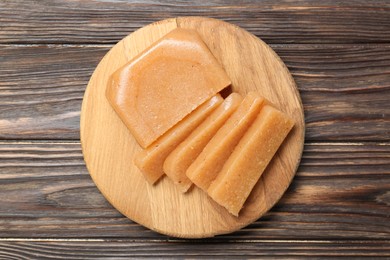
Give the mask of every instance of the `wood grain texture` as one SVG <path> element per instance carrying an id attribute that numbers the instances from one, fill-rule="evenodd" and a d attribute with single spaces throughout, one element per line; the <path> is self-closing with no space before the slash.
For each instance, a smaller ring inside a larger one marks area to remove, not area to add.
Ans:
<path id="1" fill-rule="evenodd" d="M 336 256 L 389 258 L 389 154 L 388 143 L 372 142 L 356 143 L 323 143 L 330 140 L 347 141 L 367 140 L 372 141 L 389 141 L 390 82 L 389 33 L 389 1 L 382 0 L 368 1 L 358 0 L 348 1 L 320 0 L 309 1 L 267 0 L 254 1 L 213 0 L 196 2 L 148 0 L 66 0 L 20 1 L 4 0 L 0 2 L 0 58 L 0 139 L 62 139 L 75 140 L 79 139 L 79 114 L 83 92 L 93 69 L 112 45 L 136 29 L 160 19 L 182 15 L 203 15 L 221 19 L 241 26 L 272 45 L 290 69 L 300 90 L 305 108 L 307 140 L 321 142 L 306 144 L 302 163 L 294 182 L 283 199 L 264 217 L 250 226 L 233 234 L 202 241 L 172 240 L 144 228 L 122 216 L 107 203 L 91 181 L 83 163 L 79 142 L 29 142 L 0 141 L 0 258 L 96 258 L 103 256 L 116 258 L 136 256 L 195 257 L 200 255 L 224 258 L 229 254 L 234 258 L 249 257 L 329 258 Z M 36 241 L 30 237 L 53 238 L 82 238 L 77 241 Z M 3 237 L 18 238 L 11 241 Z"/>
<path id="2" fill-rule="evenodd" d="M 388 220 L 390 207 L 390 143 L 381 143 L 370 142 L 366 143 L 306 143 L 300 167 L 292 184 L 282 199 L 269 213 L 251 225 L 235 233 L 216 237 L 209 241 L 248 241 L 256 239 L 268 239 L 275 240 L 292 239 L 353 239 L 390 239 L 390 224 Z M 92 181 L 85 167 L 79 142 L 23 142 L 1 141 L 0 146 L 0 195 L 1 199 L 0 216 L 0 237 L 21 238 L 31 237 L 50 238 L 124 238 L 139 241 L 166 241 L 167 237 L 149 230 L 129 220 L 116 211 L 103 197 Z"/>
<path id="3" fill-rule="evenodd" d="M 86 1 L 78 0 L 67 1 L 57 0 L 36 1 L 32 0 L 24 1 L 2 0 L 0 4 L 0 43 L 115 43 L 133 31 L 155 21 L 178 16 L 205 16 L 224 20 L 240 26 L 269 43 L 339 43 L 390 42 L 390 5 L 388 1 L 379 0 L 375 1 L 364 1 L 360 0 L 350 1 L 317 0 L 313 1 L 264 0 L 260 1 L 248 0 L 239 2 L 231 0 L 214 0 L 205 2 L 169 1 L 151 0 L 145 1 L 95 0 Z"/>
<path id="4" fill-rule="evenodd" d="M 366 140 L 390 140 L 390 102 L 388 102 L 390 95 L 390 44 L 363 45 L 359 44 L 295 45 L 278 44 L 271 46 L 281 57 L 291 71 L 300 91 L 305 110 L 306 128 L 306 140 L 316 141 L 335 140 L 343 141 Z M 102 57 L 113 46 L 71 45 L 3 45 L 0 49 L 0 99 L 0 139 L 79 139 L 79 118 L 83 93 L 92 72 Z M 359 135 L 355 134 L 358 128 Z"/>
<path id="5" fill-rule="evenodd" d="M 48 139 L 74 139 L 79 137 L 79 121 L 82 98 L 92 70 L 91 66 L 95 66 L 101 58 L 102 53 L 91 47 L 86 48 L 82 46 L 72 47 L 50 46 L 11 46 L 1 47 L 0 68 L 1 77 L 0 82 L 0 133 L 1 138 Z"/>
<path id="6" fill-rule="evenodd" d="M 195 243 L 189 243 L 189 241 L 164 241 L 158 242 L 112 241 L 63 241 L 59 240 L 51 241 L 33 241 L 0 241 L 0 256 L 9 259 L 22 259 L 29 258 L 50 259 L 54 258 L 89 259 L 112 258 L 118 259 L 159 257 L 160 258 L 184 258 L 215 257 L 227 259 L 232 259 L 243 258 L 243 252 L 245 252 L 245 257 L 251 258 L 256 257 L 267 258 L 307 258 L 311 259 L 316 258 L 348 257 L 352 258 L 361 257 L 390 257 L 390 241 L 353 240 L 339 241 L 311 241 L 283 240 L 276 242 L 267 240 L 234 242 L 236 241 L 213 242 L 211 241 L 199 241 Z"/>
<path id="7" fill-rule="evenodd" d="M 299 164 L 303 148 L 305 130 L 302 103 L 295 83 L 287 68 L 269 46 L 248 32 L 236 26 L 214 19 L 198 17 L 180 17 L 182 18 L 164 20 L 144 27 L 126 37 L 112 48 L 101 61 L 92 75 L 83 99 L 80 122 L 80 134 L 84 157 L 89 173 L 101 192 L 114 207 L 134 221 L 155 231 L 175 237 L 192 238 L 210 237 L 235 231 L 251 223 L 267 212 L 280 198 L 289 185 Z M 131 60 L 157 40 L 176 27 L 195 30 L 224 69 L 231 80 L 231 90 L 244 96 L 251 91 L 255 91 L 270 101 L 293 120 L 294 127 L 285 139 L 260 179 L 253 188 L 238 216 L 234 216 L 213 200 L 202 190 L 195 186 L 190 192 L 183 194 L 179 188 L 167 178 L 162 178 L 155 186 L 149 183 L 134 163 L 135 156 L 141 149 L 134 138 L 110 105 L 106 97 L 107 83 L 111 74 Z"/>

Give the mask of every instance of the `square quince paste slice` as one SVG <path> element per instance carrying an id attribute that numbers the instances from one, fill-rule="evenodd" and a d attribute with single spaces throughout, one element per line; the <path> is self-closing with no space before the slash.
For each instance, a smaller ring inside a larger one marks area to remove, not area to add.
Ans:
<path id="1" fill-rule="evenodd" d="M 216 177 L 240 140 L 246 131 L 253 122 L 259 113 L 266 100 L 257 93 L 255 92 L 249 92 L 238 108 L 218 131 L 195 160 L 189 167 L 186 172 L 187 177 L 196 185 L 205 191 L 206 191 L 211 183 Z"/>
<path id="2" fill-rule="evenodd" d="M 187 177 L 185 173 L 188 168 L 201 152 L 210 140 L 230 116 L 237 108 L 242 101 L 242 97 L 237 93 L 233 93 L 227 97 L 221 105 L 208 116 L 206 120 L 201 123 L 183 142 L 178 145 L 176 149 L 171 152 L 163 164 L 164 171 L 169 178 L 176 184 L 180 186 L 182 192 L 186 192 L 191 187 L 192 183 Z"/>
<path id="3" fill-rule="evenodd" d="M 177 28 L 167 34 L 111 75 L 107 86 L 106 95 L 111 105 L 135 138 L 141 147 L 146 148 L 172 127 L 200 105 L 230 84 L 230 80 L 226 73 L 196 31 L 192 30 Z"/>
<path id="4" fill-rule="evenodd" d="M 208 189 L 208 193 L 211 198 L 219 204 L 223 206 L 232 214 L 237 216 L 253 188 L 257 182 L 267 166 L 295 123 L 287 115 L 271 106 L 267 105 L 262 108 L 260 113 L 238 144 L 231 155 L 228 159 L 219 173 Z"/>
<path id="5" fill-rule="evenodd" d="M 147 148 L 140 151 L 140 153 L 136 154 L 134 162 L 144 175 L 148 182 L 152 184 L 156 182 L 164 173 L 163 168 L 163 164 L 168 155 L 200 124 L 223 102 L 223 98 L 218 93 L 217 95 L 208 100 L 187 116 L 176 125 L 174 126 Z"/>

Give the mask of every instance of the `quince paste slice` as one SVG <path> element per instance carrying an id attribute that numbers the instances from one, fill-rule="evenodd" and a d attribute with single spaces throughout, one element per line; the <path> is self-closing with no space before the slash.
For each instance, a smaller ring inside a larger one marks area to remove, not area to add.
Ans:
<path id="1" fill-rule="evenodd" d="M 187 177 L 196 185 L 200 188 L 206 191 L 211 183 L 216 177 L 240 140 L 246 131 L 254 121 L 260 111 L 266 100 L 255 92 L 250 92 L 247 95 L 234 113 L 229 118 L 208 143 L 199 155 L 189 167 L 186 172 Z"/>
<path id="2" fill-rule="evenodd" d="M 191 164 L 197 157 L 210 140 L 230 116 L 237 108 L 242 101 L 242 97 L 237 93 L 231 93 L 220 106 L 209 115 L 206 120 L 201 123 L 189 136 L 172 151 L 164 162 L 163 169 L 167 176 L 176 184 L 180 186 L 182 192 L 186 192 L 191 187 L 192 183 L 186 176 L 186 171 Z"/>
<path id="3" fill-rule="evenodd" d="M 260 178 L 262 174 L 280 146 L 295 123 L 287 115 L 269 105 L 265 105 L 253 123 L 235 148 L 233 152 L 226 162 L 214 181 L 211 184 L 208 189 L 208 193 L 211 198 L 219 204 L 223 206 L 232 214 L 237 216 L 244 204 L 253 188 Z"/>
<path id="4" fill-rule="evenodd" d="M 136 166 L 140 169 L 149 183 L 153 184 L 164 174 L 163 167 L 164 162 L 168 155 L 200 124 L 223 102 L 223 98 L 218 94 L 213 97 L 202 104 L 194 111 L 187 116 L 163 135 L 155 141 L 152 145 L 136 154 L 134 162 Z"/>
<path id="5" fill-rule="evenodd" d="M 230 80 L 226 73 L 196 31 L 178 28 L 170 32 L 115 72 L 109 80 L 106 92 L 106 96 L 111 105 L 135 138 L 141 147 L 146 148 L 200 105 L 230 84 Z"/>

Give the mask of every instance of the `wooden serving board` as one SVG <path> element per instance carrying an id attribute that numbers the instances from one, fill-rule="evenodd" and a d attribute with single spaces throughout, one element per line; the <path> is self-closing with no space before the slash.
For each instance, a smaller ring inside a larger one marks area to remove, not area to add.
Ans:
<path id="1" fill-rule="evenodd" d="M 253 35 L 234 25 L 214 19 L 195 17 L 183 17 L 154 23 L 142 28 L 126 37 L 114 46 L 99 63 L 89 82 L 83 101 L 81 115 L 81 140 L 85 162 L 92 178 L 101 192 L 113 206 L 130 219 L 155 231 L 176 237 L 193 238 L 209 237 L 238 230 L 256 220 L 269 210 L 281 197 L 292 180 L 300 161 L 304 140 L 304 115 L 300 97 L 293 79 L 285 65 L 269 46 Z M 225 69 L 232 81 L 232 90 L 243 95 L 250 91 L 255 90 L 271 101 L 295 120 L 295 126 L 273 159 L 254 189 L 240 213 L 239 217 L 232 216 L 223 208 L 215 203 L 203 191 L 196 187 L 184 195 L 166 176 L 155 185 L 149 185 L 141 173 L 133 163 L 135 153 L 141 149 L 109 104 L 105 97 L 107 78 L 116 70 L 161 37 L 176 27 L 196 29 L 212 52 Z"/>

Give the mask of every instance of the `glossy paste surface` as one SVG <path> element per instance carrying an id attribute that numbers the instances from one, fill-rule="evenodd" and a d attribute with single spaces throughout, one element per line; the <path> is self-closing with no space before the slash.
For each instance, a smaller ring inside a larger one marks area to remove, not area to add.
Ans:
<path id="1" fill-rule="evenodd" d="M 202 189 L 206 191 L 211 183 L 215 178 L 234 149 L 246 131 L 255 119 L 264 103 L 266 100 L 255 92 L 250 92 L 244 99 L 238 108 L 214 136 L 196 159 L 190 166 L 186 172 L 187 177 L 195 184 Z"/>
<path id="2" fill-rule="evenodd" d="M 164 171 L 176 184 L 180 186 L 183 192 L 186 192 L 192 184 L 191 180 L 189 180 L 185 173 L 188 168 L 191 164 L 199 155 L 210 140 L 237 108 L 242 101 L 241 95 L 237 93 L 233 93 L 228 96 L 220 106 L 201 124 L 181 143 L 177 147 L 167 158 L 164 164 Z"/>
<path id="3" fill-rule="evenodd" d="M 142 148 L 146 148 L 158 138 L 195 109 L 231 83 L 226 73 L 195 30 L 177 28 L 170 32 L 118 70 L 110 77 L 107 88 L 106 95 L 111 105 L 133 135 Z"/>
<path id="4" fill-rule="evenodd" d="M 147 148 L 136 154 L 134 162 L 144 175 L 148 182 L 152 184 L 156 182 L 164 173 L 163 168 L 163 164 L 167 156 L 201 123 L 223 102 L 223 98 L 218 93 L 217 95 L 208 100 L 173 127 L 155 142 Z"/>
<path id="5" fill-rule="evenodd" d="M 253 188 L 289 132 L 295 123 L 284 113 L 266 104 L 262 109 L 260 113 L 238 144 L 209 188 L 208 193 L 217 203 L 223 206 L 232 214 L 237 216 Z"/>

